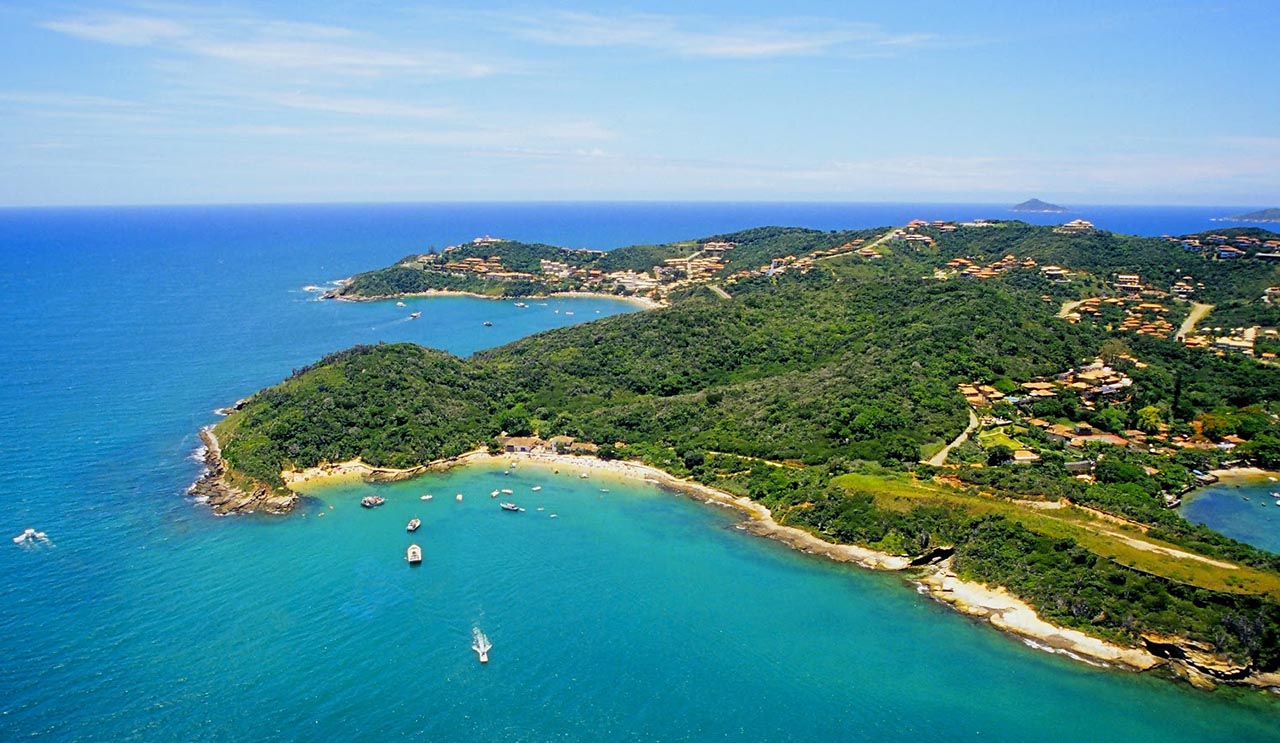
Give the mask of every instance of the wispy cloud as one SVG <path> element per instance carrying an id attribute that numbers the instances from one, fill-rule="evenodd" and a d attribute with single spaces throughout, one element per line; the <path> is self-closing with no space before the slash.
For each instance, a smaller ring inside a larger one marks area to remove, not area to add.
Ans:
<path id="1" fill-rule="evenodd" d="M 307 71 L 363 77 L 395 72 L 437 77 L 470 78 L 494 74 L 494 66 L 464 55 L 435 50 L 401 46 L 343 27 L 190 11 L 183 13 L 173 8 L 171 16 L 107 14 L 90 14 L 43 22 L 43 28 L 80 39 L 119 46 L 153 47 L 175 55 L 222 62 L 265 71 Z"/>
<path id="2" fill-rule="evenodd" d="M 892 33 L 875 24 L 803 18 L 773 19 L 767 22 L 737 22 L 727 24 L 708 18 L 645 14 L 606 15 L 571 12 L 559 12 L 536 15 L 509 15 L 502 18 L 508 32 L 518 38 L 545 44 L 568 47 L 626 47 L 647 49 L 681 56 L 740 59 L 833 54 L 877 55 L 936 43 L 940 38 L 930 33 Z"/>
<path id="3" fill-rule="evenodd" d="M 163 40 L 185 37 L 189 32 L 183 25 L 168 19 L 144 16 L 107 15 L 77 17 L 47 22 L 41 25 L 47 29 L 82 39 L 116 45 L 131 46 L 147 46 Z"/>

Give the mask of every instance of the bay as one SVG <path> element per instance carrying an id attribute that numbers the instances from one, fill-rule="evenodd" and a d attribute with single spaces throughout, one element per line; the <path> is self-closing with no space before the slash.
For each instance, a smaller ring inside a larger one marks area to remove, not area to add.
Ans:
<path id="1" fill-rule="evenodd" d="M 1276 740 L 1277 702 L 1263 694 L 1229 691 L 1210 695 L 1154 678 L 1095 668 L 1029 648 L 921 597 L 899 578 L 828 564 L 735 530 L 735 515 L 637 483 L 471 468 L 377 488 L 389 505 L 371 512 L 355 506 L 368 485 L 324 487 L 293 517 L 217 518 L 183 494 L 198 472 L 195 432 L 217 418 L 210 412 L 334 351 L 359 343 L 414 341 L 463 355 L 531 333 L 635 308 L 610 300 L 558 299 L 522 310 L 507 302 L 451 297 L 365 304 L 321 302 L 304 289 L 420 251 L 488 234 L 591 248 L 671 240 L 766 224 L 860 228 L 951 215 L 952 205 L 593 205 L 429 205 L 0 210 L 0 526 L 12 535 L 31 525 L 49 533 L 53 546 L 0 551 L 0 739 L 103 740 L 807 740 L 854 737 L 866 740 Z M 404 564 L 405 520 L 423 517 L 424 566 L 412 570 Z M 526 513 L 501 513 L 486 494 L 497 486 L 518 490 Z M 496 644 L 483 668 L 468 648 L 471 626 L 482 626 Z"/>

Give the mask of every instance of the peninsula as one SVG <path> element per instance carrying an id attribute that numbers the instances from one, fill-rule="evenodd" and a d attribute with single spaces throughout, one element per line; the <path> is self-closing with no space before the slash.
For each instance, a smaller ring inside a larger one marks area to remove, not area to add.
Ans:
<path id="1" fill-rule="evenodd" d="M 365 345 L 331 355 L 237 405 L 211 432 L 211 477 L 259 502 L 288 496 L 299 473 L 334 467 L 397 477 L 481 449 L 496 454 L 581 455 L 651 467 L 678 481 L 720 493 L 764 522 L 830 545 L 852 545 L 879 555 L 880 567 L 914 566 L 935 595 L 1011 630 L 1131 667 L 1164 666 L 1204 687 L 1221 682 L 1280 686 L 1280 557 L 1184 521 L 1169 505 L 1228 464 L 1280 467 L 1280 377 L 1272 367 L 1280 342 L 1265 295 L 1280 294 L 1280 268 L 1268 259 L 1280 235 L 1250 228 L 1158 239 L 1115 235 L 1078 220 L 1054 227 L 987 221 L 920 221 L 866 232 L 761 228 L 684 242 L 595 253 L 497 240 L 406 258 L 391 267 L 355 276 L 338 294 L 373 298 L 461 288 L 492 296 L 520 296 L 557 290 L 631 291 L 664 300 L 663 307 L 538 334 L 464 359 L 410 344 Z M 1197 340 L 1192 304 L 1220 307 L 1251 328 L 1247 344 Z M 652 285 L 630 290 L 609 274 L 629 271 Z M 1125 653 L 1082 649 L 1096 642 Z"/>
<path id="2" fill-rule="evenodd" d="M 1010 208 L 1010 211 L 1019 212 L 1048 213 L 1064 213 L 1068 211 L 1065 207 L 1045 202 L 1035 198 L 1033 198 L 1016 205 Z"/>
<path id="3" fill-rule="evenodd" d="M 1269 208 L 1218 219 L 1217 221 L 1250 222 L 1280 222 L 1280 208 Z"/>

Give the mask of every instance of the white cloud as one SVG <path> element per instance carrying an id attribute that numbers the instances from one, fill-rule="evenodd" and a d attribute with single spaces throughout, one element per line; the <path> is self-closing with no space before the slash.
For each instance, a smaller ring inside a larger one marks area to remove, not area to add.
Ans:
<path id="1" fill-rule="evenodd" d="M 43 28 L 84 40 L 123 46 L 150 46 L 175 55 L 227 63 L 262 71 L 305 71 L 366 77 L 386 73 L 397 73 L 456 78 L 471 78 L 494 74 L 495 67 L 467 56 L 419 48 L 397 48 L 387 41 L 342 27 L 274 20 L 247 16 L 227 16 L 171 9 L 174 17 L 109 15 L 86 15 L 41 23 Z"/>
<path id="2" fill-rule="evenodd" d="M 935 43 L 937 36 L 925 33 L 891 33 L 874 24 L 852 23 L 827 19 L 773 19 L 768 22 L 721 24 L 713 20 L 662 15 L 638 14 L 611 16 L 583 13 L 561 12 L 534 16 L 511 15 L 502 19 L 511 34 L 519 38 L 551 45 L 571 47 L 628 47 L 649 49 L 683 56 L 739 59 L 817 55 L 834 53 L 883 54 L 894 48 L 904 49 Z"/>
<path id="3" fill-rule="evenodd" d="M 153 17 L 114 15 L 101 15 L 53 21 L 42 24 L 44 28 L 75 37 L 108 44 L 128 46 L 147 46 L 164 40 L 185 37 L 189 32 L 184 26 L 171 20 Z"/>

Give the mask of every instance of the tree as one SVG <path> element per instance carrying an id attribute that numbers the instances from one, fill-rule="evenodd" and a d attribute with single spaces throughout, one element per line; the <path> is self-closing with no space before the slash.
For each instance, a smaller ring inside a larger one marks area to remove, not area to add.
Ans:
<path id="1" fill-rule="evenodd" d="M 1163 421 L 1163 417 L 1161 409 L 1155 405 L 1149 405 L 1142 408 L 1137 411 L 1137 428 L 1145 433 L 1151 434 L 1158 432 Z"/>
<path id="2" fill-rule="evenodd" d="M 996 444 L 987 450 L 987 464 L 991 466 L 999 466 L 1013 460 L 1013 452 L 1011 448 L 1003 444 Z"/>

